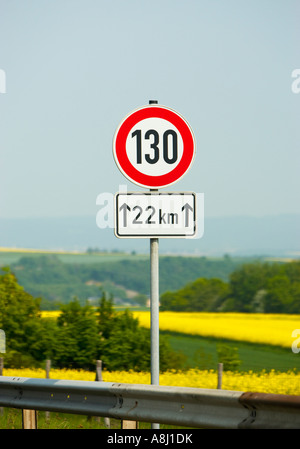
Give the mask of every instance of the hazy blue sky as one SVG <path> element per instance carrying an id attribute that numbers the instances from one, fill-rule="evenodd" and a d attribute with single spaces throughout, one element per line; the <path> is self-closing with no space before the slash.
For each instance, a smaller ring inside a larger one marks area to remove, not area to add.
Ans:
<path id="1" fill-rule="evenodd" d="M 292 92 L 292 71 L 300 67 L 300 4 L 298 0 L 106 0 L 0 0 L 0 68 L 6 72 L 6 94 L 0 94 L 0 217 L 27 217 L 97 215 L 96 197 L 103 192 L 117 192 L 120 185 L 127 185 L 128 190 L 144 190 L 126 180 L 115 164 L 112 153 L 112 139 L 119 122 L 132 110 L 144 105 L 151 99 L 176 110 L 188 120 L 196 136 L 197 152 L 193 166 L 184 178 L 164 191 L 193 191 L 205 194 L 205 216 L 240 215 L 263 215 L 299 212 L 300 172 L 300 95 Z"/>

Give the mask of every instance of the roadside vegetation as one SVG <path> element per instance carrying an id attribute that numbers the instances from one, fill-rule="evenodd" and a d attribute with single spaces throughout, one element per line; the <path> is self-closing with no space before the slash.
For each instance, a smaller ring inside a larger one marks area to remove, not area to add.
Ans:
<path id="1" fill-rule="evenodd" d="M 102 360 L 103 368 L 108 371 L 124 370 L 138 372 L 150 372 L 150 314 L 144 303 L 148 272 L 146 268 L 147 260 L 131 258 L 110 263 L 106 261 L 97 265 L 93 263 L 79 264 L 61 262 L 53 254 L 22 258 L 9 267 L 3 267 L 0 276 L 0 328 L 6 332 L 6 352 L 3 356 L 6 368 L 42 368 L 46 359 L 50 359 L 54 368 L 93 371 L 97 360 Z M 258 372 L 264 369 L 269 372 L 275 369 L 284 372 L 299 368 L 298 356 L 291 349 L 293 330 L 299 328 L 300 284 L 300 261 L 292 261 L 287 263 L 256 261 L 242 263 L 226 256 L 220 259 L 166 257 L 162 259 L 161 270 L 164 274 L 163 283 L 172 285 L 181 284 L 179 288 L 162 291 L 160 302 L 160 367 L 162 372 L 196 369 L 206 370 L 215 369 L 219 362 L 223 363 L 225 370 Z M 122 309 L 115 299 L 113 292 L 105 290 L 106 282 L 115 288 L 124 289 L 133 285 L 144 306 Z M 79 284 L 87 289 L 80 298 L 72 295 Z M 58 301 L 67 283 L 71 291 L 64 301 Z M 45 299 L 42 288 L 46 285 L 54 297 Z M 93 302 L 87 295 L 93 287 Z M 143 289 L 137 285 L 143 278 Z M 185 283 L 188 271 L 191 279 Z M 217 272 L 222 273 L 220 277 L 214 276 Z M 30 292 L 23 285 L 31 286 Z M 206 272 L 207 278 L 201 275 Z"/>

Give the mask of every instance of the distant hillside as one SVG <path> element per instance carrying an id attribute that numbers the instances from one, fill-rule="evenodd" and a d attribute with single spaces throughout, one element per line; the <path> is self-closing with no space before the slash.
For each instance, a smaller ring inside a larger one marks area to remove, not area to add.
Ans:
<path id="1" fill-rule="evenodd" d="M 277 216 L 255 217 L 228 217 L 206 218 L 204 236 L 200 239 L 160 239 L 160 253 L 190 254 L 214 256 L 227 254 L 236 255 L 255 255 L 300 257 L 300 215 L 279 215 Z M 89 247 L 95 247 L 110 251 L 115 250 L 144 253 L 149 253 L 149 239 L 120 239 L 116 238 L 112 229 L 97 229 L 95 217 L 71 217 L 68 218 L 0 219 L 0 247 L 11 247 L 45 249 L 85 250 Z"/>
<path id="2" fill-rule="evenodd" d="M 64 263 L 55 255 L 37 255 L 24 257 L 11 265 L 11 269 L 15 274 L 19 283 L 28 292 L 35 296 L 44 298 L 44 308 L 56 308 L 56 302 L 68 303 L 75 295 L 83 302 L 89 298 L 100 298 L 102 289 L 112 294 L 120 302 L 134 303 L 143 301 L 138 295 L 144 295 L 144 301 L 149 294 L 150 286 L 150 271 L 149 258 L 143 259 L 138 256 L 132 256 L 126 259 L 113 262 L 91 263 L 76 263 L 76 256 L 73 263 Z M 215 260 L 211 260 L 204 257 L 176 257 L 162 256 L 160 260 L 160 293 L 181 288 L 188 282 L 193 281 L 200 277 L 212 278 L 216 277 L 227 281 L 229 276 L 245 259 L 226 257 Z"/>

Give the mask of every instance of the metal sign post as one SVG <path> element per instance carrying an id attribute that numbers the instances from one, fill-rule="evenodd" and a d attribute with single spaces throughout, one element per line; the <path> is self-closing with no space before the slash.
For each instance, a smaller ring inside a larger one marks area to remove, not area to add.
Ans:
<path id="1" fill-rule="evenodd" d="M 150 276 L 151 280 L 150 291 L 150 299 L 151 321 L 151 384 L 155 385 L 159 385 L 159 238 L 150 238 Z"/>
<path id="2" fill-rule="evenodd" d="M 151 324 L 151 385 L 159 385 L 159 238 L 150 238 L 150 276 L 151 280 L 150 291 L 150 302 Z M 159 424 L 155 423 L 151 424 L 152 429 L 159 429 Z"/>
<path id="3" fill-rule="evenodd" d="M 176 193 L 171 199 L 170 194 L 158 194 L 158 189 L 173 184 L 186 174 L 192 164 L 195 153 L 195 143 L 193 133 L 188 123 L 175 111 L 163 106 L 159 106 L 157 100 L 150 100 L 148 105 L 134 111 L 125 117 L 116 130 L 113 141 L 113 153 L 115 161 L 122 174 L 135 184 L 150 189 L 150 193 L 117 194 L 115 198 L 115 233 L 118 238 L 150 238 L 150 302 L 151 324 L 150 332 L 151 344 L 151 385 L 159 385 L 159 237 L 193 237 L 196 231 L 195 194 Z M 152 423 L 152 429 L 159 429 L 159 424 Z"/>

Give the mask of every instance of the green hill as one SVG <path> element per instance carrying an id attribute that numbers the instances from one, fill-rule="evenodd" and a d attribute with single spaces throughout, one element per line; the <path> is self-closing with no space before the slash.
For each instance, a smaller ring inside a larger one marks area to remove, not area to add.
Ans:
<path id="1" fill-rule="evenodd" d="M 11 269 L 15 274 L 19 282 L 30 294 L 43 298 L 43 309 L 54 309 L 57 302 L 67 303 L 75 296 L 82 302 L 89 298 L 91 299 L 99 297 L 101 289 L 113 294 L 117 302 L 125 302 L 129 303 L 142 302 L 149 293 L 150 285 L 150 265 L 148 256 L 117 254 L 112 262 L 107 253 L 98 258 L 98 262 L 95 262 L 95 254 L 89 263 L 80 256 L 72 255 L 72 259 L 58 255 L 44 254 L 45 255 L 30 254 L 22 257 L 10 264 Z M 225 257 L 217 259 L 210 259 L 202 257 L 161 256 L 159 264 L 160 274 L 160 293 L 170 290 L 177 290 L 200 277 L 211 278 L 217 278 L 227 281 L 231 273 L 246 260 L 245 259 Z M 2 255 L 2 265 L 5 260 Z"/>

